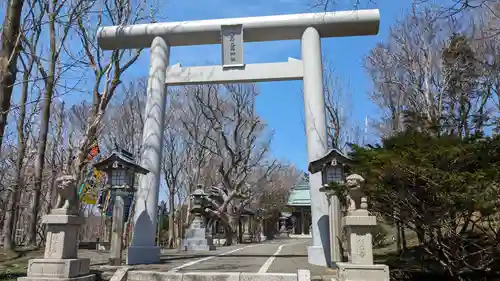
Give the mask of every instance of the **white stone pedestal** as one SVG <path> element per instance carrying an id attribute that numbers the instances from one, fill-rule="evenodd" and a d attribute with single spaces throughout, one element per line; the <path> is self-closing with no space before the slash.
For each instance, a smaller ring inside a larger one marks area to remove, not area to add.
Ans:
<path id="1" fill-rule="evenodd" d="M 346 229 L 348 238 L 347 249 L 349 254 L 348 261 L 354 264 L 358 264 L 373 265 L 372 239 L 371 230 L 377 224 L 375 216 L 370 216 L 366 210 L 357 210 L 352 212 L 347 216 L 342 219 L 342 223 Z"/>
<path id="2" fill-rule="evenodd" d="M 339 281 L 389 281 L 389 267 L 386 265 L 374 265 L 373 260 L 372 239 L 371 230 L 377 224 L 375 216 L 370 216 L 367 210 L 363 209 L 359 209 L 351 212 L 347 216 L 342 219 L 342 223 L 347 231 L 348 238 L 347 249 L 349 254 L 348 263 L 337 263 L 337 277 Z"/>
<path id="3" fill-rule="evenodd" d="M 186 237 L 183 241 L 183 250 L 204 251 L 211 251 L 216 249 L 215 245 L 213 244 L 213 240 L 211 236 L 207 236 L 206 231 L 206 227 L 204 219 L 201 215 L 195 215 L 195 217 L 186 233 Z"/>
<path id="4" fill-rule="evenodd" d="M 124 226 L 124 198 L 122 197 L 127 196 L 120 191 L 116 191 L 114 200 L 113 209 L 113 213 L 112 230 L 111 237 L 110 254 L 109 261 L 110 265 L 117 266 L 121 265 L 122 261 L 122 245 Z"/>
<path id="5" fill-rule="evenodd" d="M 78 247 L 78 228 L 85 221 L 82 216 L 70 214 L 66 214 L 64 210 L 56 210 L 50 214 L 43 217 L 43 223 L 47 225 L 47 235 L 45 251 L 43 259 L 33 259 L 29 261 L 27 277 L 18 278 L 19 281 L 64 281 L 68 280 L 77 281 L 95 281 L 95 274 L 89 274 L 90 270 L 90 259 L 80 259 L 77 257 Z"/>

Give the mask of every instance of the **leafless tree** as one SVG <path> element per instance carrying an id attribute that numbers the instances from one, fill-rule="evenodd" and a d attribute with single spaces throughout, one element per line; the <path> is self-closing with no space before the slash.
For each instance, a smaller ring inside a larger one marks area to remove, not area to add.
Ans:
<path id="1" fill-rule="evenodd" d="M 112 24 L 119 25 L 132 24 L 142 22 L 149 22 L 154 20 L 146 3 L 133 1 L 129 0 L 125 1 L 105 1 L 103 6 L 100 1 L 95 0 L 90 2 L 97 11 L 94 13 L 88 13 L 78 18 L 77 24 L 78 36 L 82 44 L 82 49 L 85 56 L 81 59 L 84 61 L 83 65 L 92 69 L 93 76 L 95 80 L 92 90 L 92 95 L 93 99 L 91 113 L 87 121 L 87 126 L 85 132 L 80 140 L 75 153 L 75 158 L 72 167 L 72 174 L 80 179 L 80 175 L 87 163 L 86 157 L 89 148 L 92 143 L 97 137 L 99 127 L 104 119 L 106 110 L 112 98 L 121 82 L 121 78 L 124 72 L 138 59 L 142 49 L 132 51 L 124 50 L 115 50 L 108 52 L 104 52 L 95 44 L 97 35 L 96 28 L 104 22 L 108 22 Z"/>
<path id="2" fill-rule="evenodd" d="M 35 247 L 37 243 L 36 231 L 38 222 L 38 217 L 43 174 L 49 127 L 49 120 L 51 113 L 52 98 L 57 89 L 57 84 L 61 76 L 60 58 L 66 47 L 66 41 L 73 25 L 79 17 L 86 13 L 89 8 L 86 1 L 81 0 L 69 2 L 64 1 L 60 2 L 54 1 L 37 1 L 36 9 L 40 14 L 45 16 L 35 18 L 40 20 L 47 21 L 47 30 L 49 38 L 49 49 L 47 54 L 42 53 L 40 56 L 35 56 L 35 64 L 44 82 L 44 92 L 40 126 L 38 141 L 37 157 L 35 161 L 35 182 L 34 182 L 32 203 L 30 206 L 31 214 L 28 232 L 28 244 Z M 35 48 L 24 41 L 28 48 Z"/>
<path id="3" fill-rule="evenodd" d="M 2 146 L 5 129 L 7 122 L 7 118 L 11 103 L 11 98 L 17 74 L 17 62 L 20 50 L 21 38 L 23 34 L 22 23 L 23 25 L 23 6 L 25 2 L 24 0 L 7 0 L 6 7 L 1 36 L 0 63 L 0 151 Z"/>
<path id="4" fill-rule="evenodd" d="M 494 16 L 499 17 L 500 16 L 497 12 L 498 6 L 498 2 L 495 0 L 455 0 L 438 3 L 428 0 L 403 0 L 412 3 L 415 7 L 425 6 L 429 7 L 432 6 L 435 13 L 433 19 L 442 19 L 480 9 L 486 10 Z M 380 3 L 380 0 L 311 0 L 307 2 L 312 8 L 319 8 L 328 11 L 333 10 L 341 6 L 350 6 L 354 9 L 364 8 L 370 6 Z"/>
<path id="5" fill-rule="evenodd" d="M 257 115 L 255 111 L 255 98 L 258 93 L 256 86 L 249 84 L 247 85 L 227 85 L 223 87 L 209 86 L 204 92 L 201 87 L 191 93 L 195 100 L 201 107 L 201 112 L 204 119 L 212 128 L 212 132 L 207 136 L 208 142 L 204 143 L 196 142 L 210 153 L 213 167 L 217 170 L 217 179 L 226 191 L 227 195 L 222 204 L 213 203 L 216 208 L 207 210 L 207 212 L 220 220 L 225 225 L 227 237 L 226 243 L 231 244 L 238 217 L 238 205 L 247 199 L 248 195 L 247 182 L 252 171 L 259 167 L 266 166 L 265 177 L 277 167 L 276 161 L 266 162 L 271 138 L 266 133 L 266 125 Z"/>
<path id="6" fill-rule="evenodd" d="M 185 87 L 179 97 L 172 102 L 172 108 L 178 111 L 180 115 L 179 119 L 183 129 L 182 131 L 184 152 L 182 160 L 184 164 L 182 174 L 182 183 L 183 189 L 176 192 L 179 199 L 179 204 L 181 204 L 181 196 L 185 199 L 194 189 L 197 184 L 201 184 L 208 186 L 215 183 L 210 181 L 213 169 L 210 164 L 214 157 L 210 155 L 210 151 L 204 148 L 210 143 L 210 134 L 212 133 L 214 125 L 206 121 L 203 112 L 203 107 L 194 97 L 205 92 L 216 91 L 217 88 L 210 85 L 202 86 Z M 183 230 L 188 226 L 190 219 L 190 212 L 179 212 L 179 215 L 185 214 L 185 218 L 179 219 L 180 225 L 180 230 L 179 236 L 183 236 Z M 190 200 L 187 200 L 187 204 L 186 209 L 190 210 Z"/>
<path id="7" fill-rule="evenodd" d="M 144 124 L 144 111 L 147 87 L 146 80 L 142 78 L 139 78 L 131 82 L 117 91 L 116 102 L 112 103 L 109 108 L 102 126 L 102 131 L 98 129 L 102 146 L 108 152 L 114 149 L 115 143 L 138 156 L 140 155 L 143 128 Z"/>
<path id="8" fill-rule="evenodd" d="M 266 181 L 262 190 L 257 199 L 259 206 L 265 210 L 270 216 L 274 215 L 279 217 L 281 212 L 288 202 L 289 194 L 294 185 L 298 182 L 299 178 L 303 176 L 303 172 L 299 171 L 294 165 L 288 164 L 282 164 L 279 169 L 270 175 L 270 180 Z"/>
<path id="9" fill-rule="evenodd" d="M 176 198 L 181 191 L 183 182 L 182 177 L 185 170 L 186 148 L 186 143 L 185 139 L 186 135 L 183 131 L 180 108 L 178 107 L 180 98 L 179 91 L 171 91 L 169 94 L 170 103 L 166 113 L 166 125 L 164 135 L 164 151 L 163 168 L 164 178 L 167 186 L 168 194 L 168 238 L 167 247 L 174 248 L 177 242 L 174 223 L 176 211 Z"/>
<path id="10" fill-rule="evenodd" d="M 23 74 L 19 110 L 19 116 L 17 122 L 17 156 L 15 168 L 14 183 L 10 185 L 6 194 L 7 201 L 3 228 L 4 239 L 3 246 L 5 250 L 12 250 L 14 246 L 12 238 L 13 236 L 13 230 L 15 223 L 15 202 L 18 202 L 19 198 L 19 193 L 23 186 L 24 179 L 22 173 L 24 166 L 26 151 L 26 128 L 25 130 L 27 115 L 27 104 L 31 88 L 30 85 L 30 76 L 35 76 L 33 72 L 34 62 L 34 57 L 37 53 L 25 52 L 28 54 L 25 57 L 21 56 L 20 59 Z M 41 27 L 37 26 L 28 34 L 23 35 L 28 37 L 29 43 L 36 46 L 40 37 Z M 10 107 L 10 99 L 9 101 L 9 109 Z"/>
<path id="11" fill-rule="evenodd" d="M 329 60 L 325 59 L 323 61 L 323 87 L 324 91 L 327 125 L 328 143 L 329 147 L 344 151 L 348 143 L 357 143 L 356 133 L 357 126 L 352 117 L 353 107 L 351 93 L 349 89 L 349 86 L 337 73 Z"/>
<path id="12" fill-rule="evenodd" d="M 434 11 L 427 9 L 419 14 L 415 12 L 402 21 L 395 27 L 391 29 L 390 37 L 388 43 L 377 45 L 365 59 L 365 67 L 372 78 L 374 89 L 371 95 L 372 99 L 385 114 L 379 125 L 382 135 L 386 135 L 403 130 L 404 111 L 419 112 L 426 121 L 431 124 L 435 124 L 442 118 L 442 110 L 443 78 L 441 68 L 441 55 L 440 50 L 447 38 L 442 29 L 449 29 L 458 28 L 452 18 L 449 23 L 429 20 L 434 18 Z"/>

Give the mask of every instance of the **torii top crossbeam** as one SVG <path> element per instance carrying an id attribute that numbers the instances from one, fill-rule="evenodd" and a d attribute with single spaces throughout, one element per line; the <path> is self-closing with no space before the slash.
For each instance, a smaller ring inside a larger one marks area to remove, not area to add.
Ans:
<path id="1" fill-rule="evenodd" d="M 166 39 L 170 46 L 180 46 L 214 44 L 221 44 L 221 26 L 241 24 L 245 33 L 244 42 L 253 42 L 300 39 L 305 29 L 311 27 L 317 29 L 321 37 L 337 37 L 371 35 L 377 34 L 379 28 L 380 16 L 378 8 L 370 10 L 363 10 L 300 14 L 254 17 L 175 22 L 103 27 L 98 30 L 98 44 L 103 50 L 144 48 L 150 47 L 154 37 L 162 37 Z"/>

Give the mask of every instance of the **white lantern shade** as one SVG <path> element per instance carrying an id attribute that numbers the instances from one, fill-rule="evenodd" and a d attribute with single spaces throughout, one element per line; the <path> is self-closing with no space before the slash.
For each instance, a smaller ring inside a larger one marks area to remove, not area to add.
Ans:
<path id="1" fill-rule="evenodd" d="M 128 184 L 128 176 L 127 170 L 118 168 L 116 169 L 111 170 L 111 185 L 114 186 L 121 186 L 127 184 Z"/>
<path id="2" fill-rule="evenodd" d="M 341 165 L 332 166 L 328 165 L 326 168 L 326 184 L 333 182 L 340 183 L 343 181 L 343 170 Z"/>

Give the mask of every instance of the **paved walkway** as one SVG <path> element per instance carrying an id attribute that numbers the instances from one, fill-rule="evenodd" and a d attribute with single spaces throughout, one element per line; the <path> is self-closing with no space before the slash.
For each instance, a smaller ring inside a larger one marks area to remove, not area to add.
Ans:
<path id="1" fill-rule="evenodd" d="M 315 266 L 309 265 L 307 259 L 307 247 L 310 243 L 312 239 L 278 239 L 276 240 L 268 241 L 258 244 L 242 244 L 226 247 L 219 247 L 214 251 L 201 253 L 180 251 L 175 249 L 165 250 L 163 251 L 160 264 L 140 265 L 130 266 L 134 270 L 150 270 L 168 272 L 234 272 L 287 273 L 297 273 L 297 269 L 309 269 L 314 280 L 322 277 L 326 280 L 331 280 L 324 277 L 333 276 L 335 271 L 325 267 Z M 109 277 L 117 268 L 108 265 L 109 252 L 91 250 L 79 250 L 79 257 L 91 259 L 91 269 L 102 271 Z M 16 260 L 16 264 L 22 264 L 27 265 L 29 259 L 43 256 L 43 252 L 41 251 L 32 256 L 23 258 Z M 0 264 L 0 271 L 7 265 Z"/>
<path id="2" fill-rule="evenodd" d="M 296 273 L 298 269 L 309 269 L 311 272 L 311 276 L 331 276 L 336 272 L 326 267 L 315 266 L 309 265 L 307 261 L 307 247 L 311 241 L 310 239 L 280 239 L 278 240 L 267 241 L 260 244 L 243 244 L 227 247 L 219 247 L 217 250 L 206 253 L 200 253 L 180 252 L 177 250 L 166 250 L 162 255 L 161 264 L 145 265 L 140 265 L 132 266 L 133 269 L 142 270 L 151 270 L 167 272 L 234 272 L 287 273 Z M 104 270 L 113 268 L 107 266 L 101 266 L 107 262 L 107 253 L 94 256 L 87 256 L 87 253 L 81 252 L 80 257 L 90 257 L 92 262 L 94 268 Z"/>

